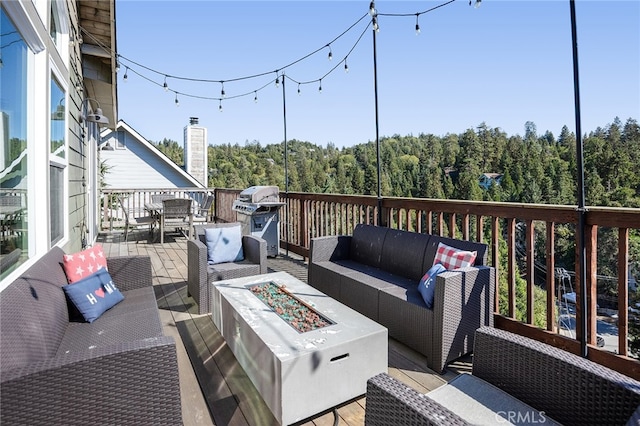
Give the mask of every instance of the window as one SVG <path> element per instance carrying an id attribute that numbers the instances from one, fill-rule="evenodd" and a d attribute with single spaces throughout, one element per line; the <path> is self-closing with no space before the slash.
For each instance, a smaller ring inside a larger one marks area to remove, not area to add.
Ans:
<path id="1" fill-rule="evenodd" d="M 116 132 L 116 148 L 121 149 L 122 149 L 126 148 L 126 144 L 125 142 L 126 138 L 126 134 L 124 131 L 120 130 Z"/>
<path id="2" fill-rule="evenodd" d="M 28 190 L 27 157 L 28 136 L 27 129 L 27 89 L 28 61 L 30 52 L 25 41 L 2 7 L 0 11 L 0 59 L 1 63 L 0 70 L 0 137 L 2 141 L 0 148 L 0 224 L 2 231 L 0 238 L 0 278 L 4 277 L 27 258 L 28 252 L 27 188 Z"/>
<path id="3" fill-rule="evenodd" d="M 49 175 L 50 207 L 49 215 L 50 221 L 50 243 L 53 245 L 64 237 L 64 219 L 65 221 L 64 206 L 65 188 L 64 172 L 66 165 L 65 159 L 67 146 L 66 139 L 66 124 L 65 102 L 66 96 L 64 91 L 61 87 L 56 78 L 52 75 L 50 86 L 50 113 L 51 117 L 50 122 L 50 177 Z"/>

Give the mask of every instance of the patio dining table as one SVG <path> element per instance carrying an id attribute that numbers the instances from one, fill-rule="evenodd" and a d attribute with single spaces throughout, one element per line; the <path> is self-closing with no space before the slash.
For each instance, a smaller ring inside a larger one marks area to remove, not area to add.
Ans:
<path id="1" fill-rule="evenodd" d="M 146 202 L 144 205 L 145 210 L 149 212 L 150 216 L 152 216 L 155 220 L 154 224 L 152 225 L 152 229 L 160 228 L 159 237 L 162 244 L 163 242 L 163 230 L 161 224 L 163 217 L 164 212 L 163 201 L 154 201 L 150 202 Z M 189 225 L 191 228 L 193 221 L 193 210 L 190 211 L 189 218 Z M 192 230 L 189 228 L 189 235 L 191 235 Z M 157 242 L 157 238 L 155 238 L 153 242 Z"/>

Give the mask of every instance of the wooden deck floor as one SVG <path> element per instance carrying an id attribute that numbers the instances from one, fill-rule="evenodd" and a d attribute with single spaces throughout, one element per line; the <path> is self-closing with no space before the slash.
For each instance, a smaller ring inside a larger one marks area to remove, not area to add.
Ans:
<path id="1" fill-rule="evenodd" d="M 210 315 L 199 315 L 193 299 L 187 296 L 187 265 L 186 238 L 181 236 L 167 236 L 164 244 L 149 242 L 145 231 L 129 233 L 129 242 L 124 242 L 120 233 L 100 235 L 98 240 L 103 246 L 107 256 L 150 254 L 153 270 L 153 281 L 157 297 L 160 315 L 166 334 L 175 337 L 177 344 L 182 404 L 183 421 L 185 426 L 198 425 L 278 425 L 257 391 L 236 360 L 212 321 Z M 440 375 L 427 368 L 424 357 L 394 340 L 389 338 L 389 374 L 420 391 L 425 392 L 437 388 L 453 378 L 460 372 L 471 371 L 470 357 L 450 365 L 446 374 Z M 307 266 L 301 258 L 283 253 L 275 258 L 269 258 L 269 272 L 285 271 L 303 281 L 307 282 Z M 336 411 L 340 425 L 359 426 L 364 424 L 365 400 L 364 396 L 339 406 Z M 307 426 L 333 425 L 335 412 L 331 410 L 306 420 L 299 424 Z"/>

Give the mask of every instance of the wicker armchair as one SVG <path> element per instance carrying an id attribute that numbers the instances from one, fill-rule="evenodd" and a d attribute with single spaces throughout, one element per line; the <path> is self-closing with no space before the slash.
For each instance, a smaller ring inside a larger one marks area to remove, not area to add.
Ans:
<path id="1" fill-rule="evenodd" d="M 236 226 L 240 223 L 205 224 L 193 226 L 195 238 L 187 241 L 188 261 L 188 294 L 193 297 L 198 304 L 199 309 L 198 314 L 211 313 L 210 288 L 211 282 L 267 273 L 267 248 L 265 240 L 256 236 L 248 235 L 242 236 L 242 244 L 245 257 L 243 261 L 222 263 L 210 266 L 207 261 L 207 249 L 205 237 L 205 228 Z"/>
<path id="2" fill-rule="evenodd" d="M 531 416 L 532 423 L 543 423 L 543 419 L 554 420 L 564 425 L 637 425 L 640 417 L 640 382 L 596 363 L 560 349 L 507 331 L 483 326 L 476 331 L 472 374 L 482 382 L 495 387 L 516 399 L 515 403 L 524 403 L 534 409 L 539 416 Z M 384 373 L 370 379 L 367 384 L 365 426 L 468 424 L 462 418 L 466 404 L 451 395 L 477 395 L 477 388 L 457 386 L 458 390 L 437 402 L 437 394 L 461 378 L 470 376 L 460 376 L 449 384 L 424 395 Z M 466 417 L 470 424 L 479 422 Z M 469 384 L 478 381 L 464 381 Z"/>

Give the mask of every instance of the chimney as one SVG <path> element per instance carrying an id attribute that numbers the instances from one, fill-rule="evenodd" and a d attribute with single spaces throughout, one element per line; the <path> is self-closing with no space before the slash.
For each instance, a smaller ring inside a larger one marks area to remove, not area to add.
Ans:
<path id="1" fill-rule="evenodd" d="M 189 123 L 184 130 L 184 155 L 185 171 L 191 175 L 203 185 L 208 188 L 208 172 L 207 143 L 207 129 L 198 125 L 200 120 L 196 117 L 189 117 Z"/>

